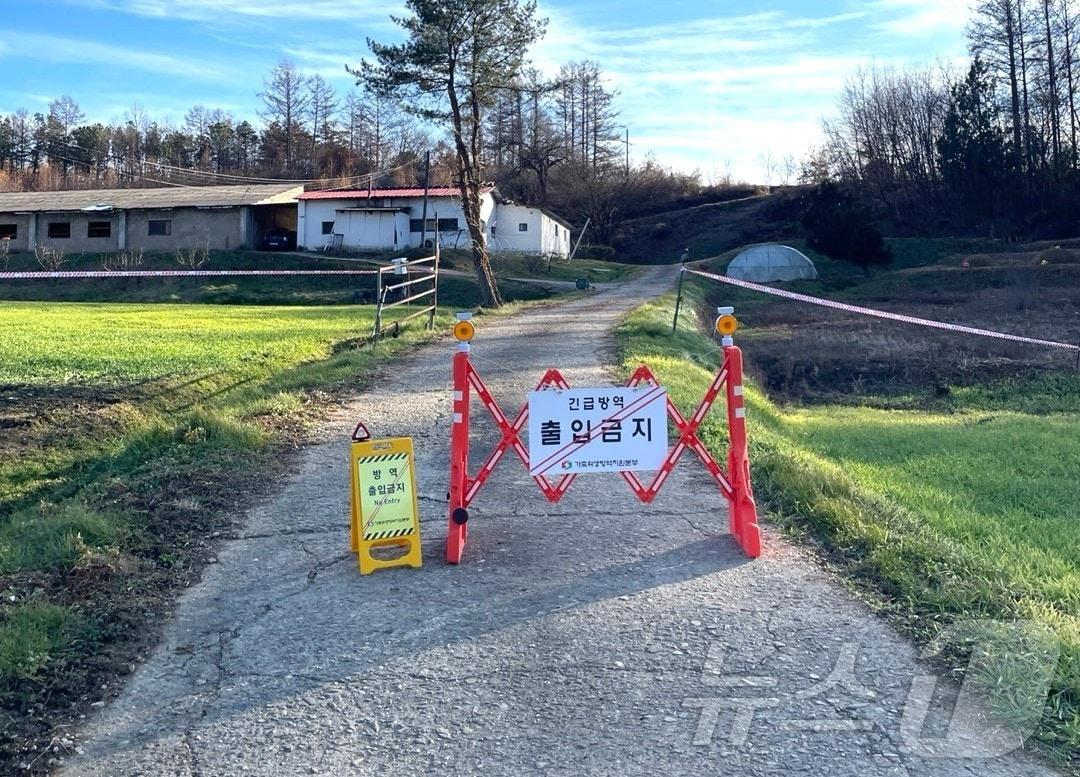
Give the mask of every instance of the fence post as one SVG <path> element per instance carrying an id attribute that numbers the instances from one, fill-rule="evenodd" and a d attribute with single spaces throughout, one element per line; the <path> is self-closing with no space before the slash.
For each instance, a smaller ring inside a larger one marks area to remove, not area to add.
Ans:
<path id="1" fill-rule="evenodd" d="M 436 232 L 435 243 L 434 280 L 432 300 L 432 309 L 429 318 L 428 327 L 429 331 L 434 331 L 435 318 L 437 314 L 440 265 L 441 252 L 438 234 Z"/>
<path id="2" fill-rule="evenodd" d="M 470 426 L 469 422 L 470 402 L 469 371 L 470 342 L 459 341 L 453 360 L 452 373 L 454 391 L 450 451 L 450 473 L 447 540 L 446 545 L 446 561 L 451 564 L 460 564 L 467 536 L 468 514 L 466 500 L 469 476 L 468 471 Z M 459 322 L 468 322 L 469 314 L 458 313 Z"/>
<path id="3" fill-rule="evenodd" d="M 377 344 L 381 336 L 382 320 L 383 294 L 382 289 L 382 266 L 376 270 L 376 310 L 373 335 L 373 342 Z"/>
<path id="4" fill-rule="evenodd" d="M 686 267 L 684 266 L 680 270 L 677 296 L 672 331 L 672 336 L 676 335 L 682 300 L 683 288 L 686 271 Z"/>
<path id="5" fill-rule="evenodd" d="M 749 465 L 748 443 L 745 420 L 746 413 L 743 380 L 742 351 L 734 345 L 731 335 L 723 338 L 723 351 L 728 373 L 726 386 L 729 435 L 728 472 L 733 491 L 729 507 L 729 524 L 731 532 L 746 554 L 753 559 L 761 555 L 761 540 L 756 507 L 752 492 Z"/>

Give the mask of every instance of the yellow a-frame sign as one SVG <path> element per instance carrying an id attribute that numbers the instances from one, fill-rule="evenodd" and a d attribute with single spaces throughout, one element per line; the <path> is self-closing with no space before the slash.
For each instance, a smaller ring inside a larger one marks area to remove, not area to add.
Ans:
<path id="1" fill-rule="evenodd" d="M 404 566 L 421 568 L 422 560 L 413 447 L 410 437 L 381 440 L 357 440 L 354 435 L 351 451 L 350 481 L 351 485 L 351 548 L 357 553 L 360 572 L 365 575 L 380 569 Z M 371 551 L 380 548 L 404 550 L 398 556 L 391 558 L 377 558 Z"/>

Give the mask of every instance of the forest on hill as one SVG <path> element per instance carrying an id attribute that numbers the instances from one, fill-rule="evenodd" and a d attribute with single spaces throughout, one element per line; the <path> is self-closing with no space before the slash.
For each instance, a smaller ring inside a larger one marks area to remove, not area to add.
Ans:
<path id="1" fill-rule="evenodd" d="M 196 104 L 180 122 L 169 122 L 134 105 L 120 121 L 88 123 L 77 101 L 68 95 L 55 99 L 46 112 L 32 113 L 24 109 L 0 118 L 0 190 L 36 190 L 175 185 L 208 185 L 283 179 L 308 181 L 312 187 L 420 185 L 424 182 L 426 152 L 431 151 L 431 185 L 454 185 L 454 151 L 441 128 L 416 117 L 399 101 L 361 87 L 340 95 L 322 75 L 307 76 L 286 59 L 265 76 L 259 89 L 261 123 L 238 119 L 221 109 Z M 634 162 L 628 157 L 615 94 L 597 63 L 587 61 L 565 64 L 554 79 L 545 79 L 536 69 L 527 69 L 491 106 L 483 126 L 486 173 L 507 198 L 551 208 L 580 225 L 590 219 L 592 241 L 610 243 L 620 220 L 684 201 L 688 204 L 731 196 L 724 187 L 703 187 L 699 175 L 674 172 L 650 157 Z"/>
<path id="2" fill-rule="evenodd" d="M 853 72 L 823 126 L 822 141 L 808 150 L 802 162 L 761 154 L 765 183 L 837 184 L 871 212 L 887 233 L 902 235 L 983 235 L 1015 240 L 1080 235 L 1080 20 L 1076 0 L 978 0 L 968 31 L 972 62 L 966 69 L 944 64 L 904 68 L 869 66 Z M 240 119 L 214 106 L 195 105 L 179 122 L 152 116 L 136 104 L 121 120 L 89 123 L 75 98 L 63 95 L 38 114 L 21 109 L 0 118 L 0 190 L 218 184 L 275 179 L 303 180 L 313 187 L 423 184 L 427 151 L 432 185 L 455 185 L 454 149 L 443 126 L 417 117 L 407 104 L 362 86 L 340 94 L 322 75 L 306 76 L 295 64 L 284 59 L 252 87 L 261 103 L 258 121 Z M 762 187 L 670 169 L 650 155 L 632 154 L 618 95 L 598 63 L 568 62 L 551 78 L 529 67 L 498 93 L 482 119 L 483 173 L 510 199 L 552 208 L 580 228 L 589 221 L 588 243 L 626 246 L 634 218 L 752 195 Z"/>
<path id="3" fill-rule="evenodd" d="M 1067 237 L 1077 234 L 1080 205 L 1080 19 L 1076 0 L 978 0 L 967 33 L 972 60 L 964 73 L 944 65 L 902 69 L 867 67 L 853 74 L 840 97 L 835 117 L 825 122 L 825 141 L 808 155 L 803 171 L 804 180 L 815 183 L 827 179 L 840 181 L 859 194 L 899 234 L 952 234 L 965 232 L 1005 238 Z"/>

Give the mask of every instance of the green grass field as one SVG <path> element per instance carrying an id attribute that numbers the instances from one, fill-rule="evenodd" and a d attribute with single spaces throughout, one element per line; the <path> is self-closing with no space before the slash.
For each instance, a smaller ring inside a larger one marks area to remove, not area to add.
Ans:
<path id="1" fill-rule="evenodd" d="M 246 372 L 268 372 L 327 354 L 329 342 L 370 334 L 375 310 L 370 306 L 321 306 L 299 307 L 200 305 L 40 303 L 0 302 L 0 328 L 5 346 L 0 361 L 0 382 L 35 384 L 78 384 L 123 383 L 201 371 L 241 369 Z"/>
<path id="2" fill-rule="evenodd" d="M 320 391 L 354 391 L 371 381 L 395 354 L 431 337 L 419 322 L 375 346 L 350 346 L 371 333 L 374 308 L 360 305 L 300 307 L 204 305 L 0 302 L 0 591 L 0 702 L 16 718 L 45 695 L 52 700 L 77 700 L 109 654 L 133 650 L 139 639 L 123 630 L 133 611 L 151 611 L 210 545 L 213 532 L 228 529 L 228 515 L 260 488 L 260 477 L 274 468 L 276 444 L 301 438 L 303 429 L 322 418 Z M 451 317 L 441 314 L 435 335 L 447 330 Z"/>
<path id="3" fill-rule="evenodd" d="M 0 603 L 0 708 L 15 720 L 29 719 L 36 710 L 82 704 L 99 682 L 126 667 L 154 636 L 146 627 L 179 586 L 189 583 L 235 514 L 271 488 L 283 460 L 283 447 L 299 444 L 339 397 L 353 394 L 378 378 L 398 353 L 449 331 L 451 310 L 477 306 L 477 284 L 469 278 L 445 276 L 440 285 L 441 311 L 434 334 L 426 332 L 420 319 L 377 345 L 368 344 L 375 308 L 362 303 L 371 278 L 130 280 L 0 283 L 0 313 Z M 211 256 L 210 269 L 354 266 L 290 256 L 226 253 Z M 556 293 L 539 285 L 501 283 L 508 311 Z M 72 257 L 68 269 L 99 269 L 101 257 Z M 145 256 L 143 268 L 176 268 L 169 255 Z M 29 256 L 12 257 L 11 269 L 35 269 Z M 17 741 L 0 738 L 0 752 L 19 752 Z M 387 312 L 386 325 L 412 312 L 399 309 Z"/>
<path id="4" fill-rule="evenodd" d="M 153 646 L 156 630 L 177 590 L 193 582 L 221 536 L 233 531 L 232 518 L 275 487 L 294 448 L 342 397 L 355 394 L 384 374 L 397 354 L 449 331 L 452 310 L 477 307 L 478 287 L 470 277 L 442 277 L 436 332 L 427 333 L 419 320 L 376 345 L 367 344 L 374 317 L 372 278 L 115 279 L 62 282 L 0 282 L 0 343 L 0 679 L 0 712 L 14 722 L 0 738 L 0 771 L 30 749 L 48 745 L 52 724 L 100 696 L 102 682 L 113 680 Z M 206 269 L 356 268 L 359 264 L 291 256 L 225 252 L 212 255 Z M 613 279 L 627 274 L 615 264 L 575 263 L 573 270 L 542 268 L 539 277 Z M 508 311 L 558 293 L 544 285 L 500 282 Z M 102 256 L 72 256 L 64 269 L 101 269 Z M 146 255 L 143 269 L 177 269 L 170 255 Z M 7 269 L 36 270 L 32 256 L 10 256 Z M 534 275 L 522 260 L 498 269 L 501 274 Z M 388 311 L 386 325 L 412 311 Z"/>
<path id="5" fill-rule="evenodd" d="M 571 281 L 581 278 L 586 278 L 595 283 L 611 282 L 628 278 L 640 271 L 640 267 L 632 265 L 596 260 L 576 258 L 572 262 L 556 259 L 549 264 L 545 261 L 529 260 L 522 256 L 514 255 L 495 255 L 492 259 L 493 268 L 498 276 L 507 278 L 518 277 Z M 467 260 L 455 262 L 457 267 L 466 268 Z"/>
<path id="6" fill-rule="evenodd" d="M 87 302 L 153 302 L 250 305 L 332 305 L 374 302 L 376 285 L 373 276 L 296 278 L 264 277 L 208 278 L 96 279 L 92 281 L 0 281 L 0 300 Z M 546 262 L 532 262 L 519 255 L 494 255 L 492 262 L 506 301 L 525 301 L 549 298 L 553 292 L 541 285 L 512 282 L 510 277 L 571 281 L 584 276 L 597 283 L 625 279 L 638 270 L 634 266 L 594 260 L 554 261 L 549 268 Z M 202 269 L 370 269 L 391 259 L 391 254 L 364 254 L 364 263 L 334 258 L 242 251 L 213 252 Z M 469 277 L 448 276 L 442 278 L 440 297 L 446 306 L 473 306 L 479 298 L 475 282 Z M 71 256 L 61 270 L 102 270 L 107 256 L 87 254 Z M 136 269 L 167 270 L 181 269 L 171 254 L 146 254 Z M 471 273 L 471 255 L 461 250 L 447 250 L 443 255 L 445 267 Z M 31 254 L 16 254 L 8 258 L 6 269 L 17 271 L 41 270 Z"/>
<path id="7" fill-rule="evenodd" d="M 1035 415 L 1001 408 L 997 396 L 980 407 L 979 394 L 969 392 L 962 409 L 937 412 L 820 405 L 781 408 L 753 388 L 748 394 L 753 476 L 757 493 L 769 517 L 797 534 L 813 536 L 841 566 L 921 640 L 928 640 L 952 622 L 968 618 L 1023 619 L 1043 623 L 1058 636 L 1063 652 L 1039 737 L 1055 751 L 1074 758 L 1080 743 L 1080 500 L 1074 488 L 1080 469 L 1080 406 L 1074 395 L 1063 395 L 1054 412 Z M 635 311 L 618 331 L 624 370 L 649 362 L 684 410 L 701 396 L 716 366 L 716 346 L 692 313 L 683 319 L 677 336 L 671 337 L 672 298 L 666 298 Z M 1012 701 L 1008 681 L 993 689 L 1007 673 L 985 679 L 997 709 L 1008 715 Z M 713 415 L 702 430 L 712 448 L 722 451 L 727 435 L 719 415 Z M 705 288 L 689 283 L 691 302 L 704 305 Z M 752 348 L 752 331 L 739 333 L 744 348 Z M 998 656 L 1004 666 L 1014 657 Z"/>

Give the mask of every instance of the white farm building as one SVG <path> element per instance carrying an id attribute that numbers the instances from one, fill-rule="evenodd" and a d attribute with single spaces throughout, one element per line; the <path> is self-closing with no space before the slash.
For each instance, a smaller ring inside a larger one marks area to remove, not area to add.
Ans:
<path id="1" fill-rule="evenodd" d="M 305 192 L 299 198 L 297 241 L 300 248 L 314 250 L 333 245 L 338 239 L 345 249 L 374 250 L 395 250 L 422 246 L 426 240 L 432 246 L 437 230 L 443 248 L 467 248 L 470 240 L 458 189 L 441 187 L 427 190 L 427 223 L 425 228 L 423 216 L 425 191 L 421 188 L 394 188 Z M 566 221 L 543 209 L 518 205 L 501 200 L 492 186 L 482 191 L 481 212 L 485 239 L 491 252 L 516 252 L 567 257 L 570 251 L 570 226 Z"/>

